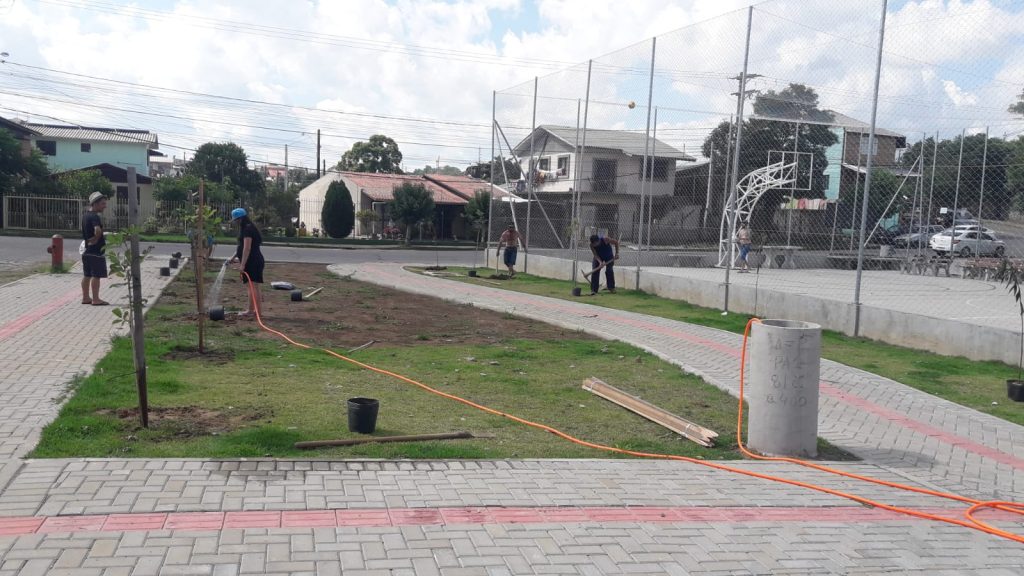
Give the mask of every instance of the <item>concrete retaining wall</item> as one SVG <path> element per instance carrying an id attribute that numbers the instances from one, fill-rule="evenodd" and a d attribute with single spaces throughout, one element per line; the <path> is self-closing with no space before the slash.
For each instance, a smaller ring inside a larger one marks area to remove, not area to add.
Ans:
<path id="1" fill-rule="evenodd" d="M 1016 365 L 1019 359 L 1021 335 L 1013 331 L 869 306 L 861 306 L 861 336 L 896 345 L 952 356 L 963 356 L 973 360 L 994 360 Z M 753 287 L 733 284 L 730 288 L 730 310 L 739 313 L 817 323 L 826 329 L 852 335 L 855 322 L 855 306 L 851 303 L 819 298 L 761 287 L 757 295 Z M 648 293 L 709 308 L 721 309 L 724 299 L 724 283 L 673 276 L 646 269 L 641 274 L 640 289 Z M 528 273 L 553 279 L 571 280 L 573 272 L 572 260 L 532 254 L 527 261 Z M 636 267 L 616 267 L 617 284 L 623 288 L 636 289 Z M 590 267 L 589 254 L 586 260 L 580 260 L 580 269 Z M 494 253 L 488 252 L 488 265 L 494 267 Z M 522 253 L 518 269 L 523 269 Z"/>

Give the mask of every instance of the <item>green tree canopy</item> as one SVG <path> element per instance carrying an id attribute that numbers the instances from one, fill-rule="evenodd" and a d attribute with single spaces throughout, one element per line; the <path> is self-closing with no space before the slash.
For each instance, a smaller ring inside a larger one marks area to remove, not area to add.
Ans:
<path id="1" fill-rule="evenodd" d="M 21 143 L 7 129 L 0 129 L 0 195 L 11 193 L 45 192 L 54 193 L 55 184 L 49 177 L 50 172 L 43 158 L 37 150 L 33 149 L 27 157 L 22 155 Z"/>
<path id="2" fill-rule="evenodd" d="M 356 142 L 349 151 L 345 152 L 337 165 L 338 170 L 374 173 L 387 173 L 402 174 L 400 166 L 403 157 L 396 142 L 387 136 L 378 134 L 370 137 L 368 142 Z"/>
<path id="3" fill-rule="evenodd" d="M 457 167 L 448 165 L 443 166 L 439 168 L 425 164 L 424 168 L 420 168 L 413 170 L 412 174 L 417 175 L 428 175 L 435 174 L 453 176 L 459 176 L 463 175 L 463 170 Z"/>
<path id="4" fill-rule="evenodd" d="M 1012 198 L 1024 189 L 1024 175 L 1015 164 L 1023 150 L 1020 144 L 1009 143 L 999 138 L 989 138 L 986 153 L 984 133 L 966 136 L 963 142 L 963 161 L 960 161 L 960 137 L 939 141 L 936 152 L 934 137 L 924 140 L 924 170 L 933 200 L 933 210 L 943 207 L 953 208 L 954 198 L 959 202 L 957 208 L 966 209 L 976 215 L 980 203 L 985 214 L 980 216 L 1002 220 L 1007 217 L 1012 206 Z M 922 150 L 922 142 L 917 142 L 910 146 L 902 156 L 901 163 L 906 167 L 913 166 Z M 930 186 L 933 158 L 936 157 L 934 187 Z M 984 199 L 981 203 L 981 187 L 983 170 L 984 174 Z M 959 195 L 956 187 L 959 166 Z"/>
<path id="5" fill-rule="evenodd" d="M 196 177 L 203 178 L 208 182 L 223 184 L 225 188 L 244 204 L 263 203 L 265 199 L 265 181 L 258 171 L 249 168 L 247 155 L 242 147 L 230 142 L 210 142 L 200 146 L 188 164 L 186 172 Z"/>
<path id="6" fill-rule="evenodd" d="M 62 194 L 70 197 L 87 198 L 91 193 L 98 191 L 108 197 L 113 195 L 114 189 L 110 181 L 102 175 L 101 170 L 94 169 L 90 170 L 78 170 L 61 173 L 56 176 L 58 191 Z"/>
<path id="7" fill-rule="evenodd" d="M 412 230 L 412 227 L 426 221 L 432 221 L 435 205 L 431 193 L 421 184 L 415 184 L 407 182 L 394 190 L 394 199 L 390 206 L 391 215 L 406 228 L 405 240 L 408 244 Z"/>
<path id="8" fill-rule="evenodd" d="M 473 197 L 468 200 L 464 213 L 467 223 L 471 230 L 475 231 L 477 244 L 481 241 L 483 233 L 488 221 L 490 208 L 491 196 L 490 191 L 482 190 L 475 193 Z"/>
<path id="9" fill-rule="evenodd" d="M 321 219 L 325 231 L 331 238 L 344 238 L 349 236 L 353 230 L 355 219 L 354 205 L 349 190 L 341 180 L 331 183 L 327 190 L 321 214 Z"/>
<path id="10" fill-rule="evenodd" d="M 172 202 L 190 202 L 198 191 L 201 177 L 187 173 L 179 177 L 165 177 L 155 180 L 153 196 L 157 201 Z M 204 186 L 204 198 L 207 203 L 225 203 L 232 202 L 236 197 L 236 193 L 225 184 L 209 181 L 205 181 Z"/>
<path id="11" fill-rule="evenodd" d="M 798 182 L 812 182 L 812 190 L 796 194 L 811 198 L 821 198 L 824 193 L 823 173 L 827 165 L 826 150 L 840 140 L 827 124 L 835 118 L 830 112 L 820 109 L 817 95 L 814 90 L 801 84 L 791 84 L 779 92 L 770 90 L 757 96 L 753 103 L 753 117 L 744 121 L 739 167 L 740 179 L 751 171 L 768 166 L 771 151 L 797 151 L 811 154 L 812 160 L 801 167 Z M 709 157 L 714 149 L 712 172 L 719 181 L 712 184 L 714 189 L 722 189 L 725 183 L 720 180 L 728 177 L 726 159 L 730 146 L 730 132 L 736 128 L 728 122 L 722 122 L 708 137 L 703 144 L 702 153 Z M 757 228 L 774 228 L 773 217 L 788 189 L 767 191 L 758 204 L 753 219 Z"/>
<path id="12" fill-rule="evenodd" d="M 494 184 L 498 185 L 502 185 L 506 184 L 506 174 L 509 181 L 514 182 L 518 180 L 521 174 L 521 168 L 519 164 L 511 158 L 503 158 L 499 156 L 494 158 L 493 163 L 495 171 L 494 180 Z M 465 171 L 465 175 L 484 180 L 490 180 L 492 162 L 481 162 L 481 163 L 470 165 Z M 504 161 L 504 170 L 501 166 Z"/>

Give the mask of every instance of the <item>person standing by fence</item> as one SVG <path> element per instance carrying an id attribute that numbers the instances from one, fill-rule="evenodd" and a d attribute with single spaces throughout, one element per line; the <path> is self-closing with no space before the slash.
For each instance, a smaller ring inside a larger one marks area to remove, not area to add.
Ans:
<path id="1" fill-rule="evenodd" d="M 614 263 L 619 257 L 619 241 L 613 238 L 596 235 L 592 235 L 589 239 L 593 257 L 592 269 L 597 271 L 592 272 L 590 276 L 591 290 L 591 295 L 596 295 L 600 287 L 600 272 L 599 267 L 604 266 L 607 290 L 611 293 L 615 293 Z"/>
<path id="2" fill-rule="evenodd" d="M 82 252 L 83 276 L 81 283 L 83 305 L 104 306 L 109 303 L 99 298 L 100 280 L 108 276 L 107 264 L 105 252 L 105 239 L 101 216 L 107 205 L 107 198 L 101 193 L 97 191 L 92 193 L 89 197 L 89 208 L 82 217 L 82 224 L 83 248 Z"/>
<path id="3" fill-rule="evenodd" d="M 736 240 L 739 247 L 739 259 L 741 263 L 741 268 L 738 272 L 745 273 L 749 272 L 748 256 L 752 246 L 752 236 L 747 222 L 741 222 L 739 230 L 736 233 Z"/>
<path id="4" fill-rule="evenodd" d="M 515 267 L 519 248 L 521 245 L 525 251 L 526 243 L 522 236 L 517 230 L 514 224 L 509 224 L 506 230 L 502 234 L 499 240 L 497 250 L 497 255 L 500 255 L 503 246 L 505 248 L 504 263 L 508 270 L 510 278 L 515 276 Z"/>

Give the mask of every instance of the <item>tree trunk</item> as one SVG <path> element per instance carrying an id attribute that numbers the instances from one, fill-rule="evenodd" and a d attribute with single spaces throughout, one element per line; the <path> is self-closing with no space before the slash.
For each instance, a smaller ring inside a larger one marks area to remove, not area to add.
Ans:
<path id="1" fill-rule="evenodd" d="M 411 232 L 411 225 L 407 225 L 406 228 L 406 232 L 404 242 L 407 246 L 410 242 Z"/>

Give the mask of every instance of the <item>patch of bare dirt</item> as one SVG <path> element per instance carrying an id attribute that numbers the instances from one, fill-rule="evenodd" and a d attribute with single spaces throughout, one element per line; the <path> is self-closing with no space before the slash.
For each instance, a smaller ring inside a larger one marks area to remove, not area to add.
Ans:
<path id="1" fill-rule="evenodd" d="M 266 419 L 269 415 L 256 409 L 231 407 L 223 410 L 218 410 L 192 406 L 183 407 L 155 407 L 149 409 L 149 424 L 151 429 L 170 433 L 171 438 L 178 439 L 224 434 Z M 101 410 L 96 413 L 103 415 L 111 415 L 123 421 L 139 422 L 139 412 L 137 407 L 132 409 Z"/>
<path id="2" fill-rule="evenodd" d="M 539 322 L 443 301 L 437 298 L 406 293 L 340 277 L 327 271 L 325 265 L 268 263 L 263 290 L 265 324 L 300 341 L 346 349 L 360 346 L 372 340 L 386 346 L 455 345 L 497 343 L 510 339 L 550 340 L 585 337 L 578 333 Z M 239 317 L 232 313 L 244 309 L 246 293 L 237 273 L 229 271 L 224 280 L 220 301 L 228 312 L 226 322 L 208 322 L 207 326 L 217 330 L 226 324 L 234 331 L 243 326 L 257 327 L 255 319 Z M 269 286 L 271 281 L 287 281 L 307 293 L 320 286 L 324 289 L 308 301 L 291 302 L 289 290 L 274 290 Z M 178 289 L 164 292 L 164 302 L 195 306 L 194 290 Z M 172 283 L 186 287 L 191 285 L 190 278 Z M 277 338 L 261 330 L 255 337 Z"/>
<path id="3" fill-rule="evenodd" d="M 195 348 L 176 347 L 161 356 L 162 359 L 169 360 L 183 360 L 200 359 L 210 363 L 222 364 L 230 362 L 235 358 L 235 352 L 228 350 L 207 350 L 202 354 Z"/>

